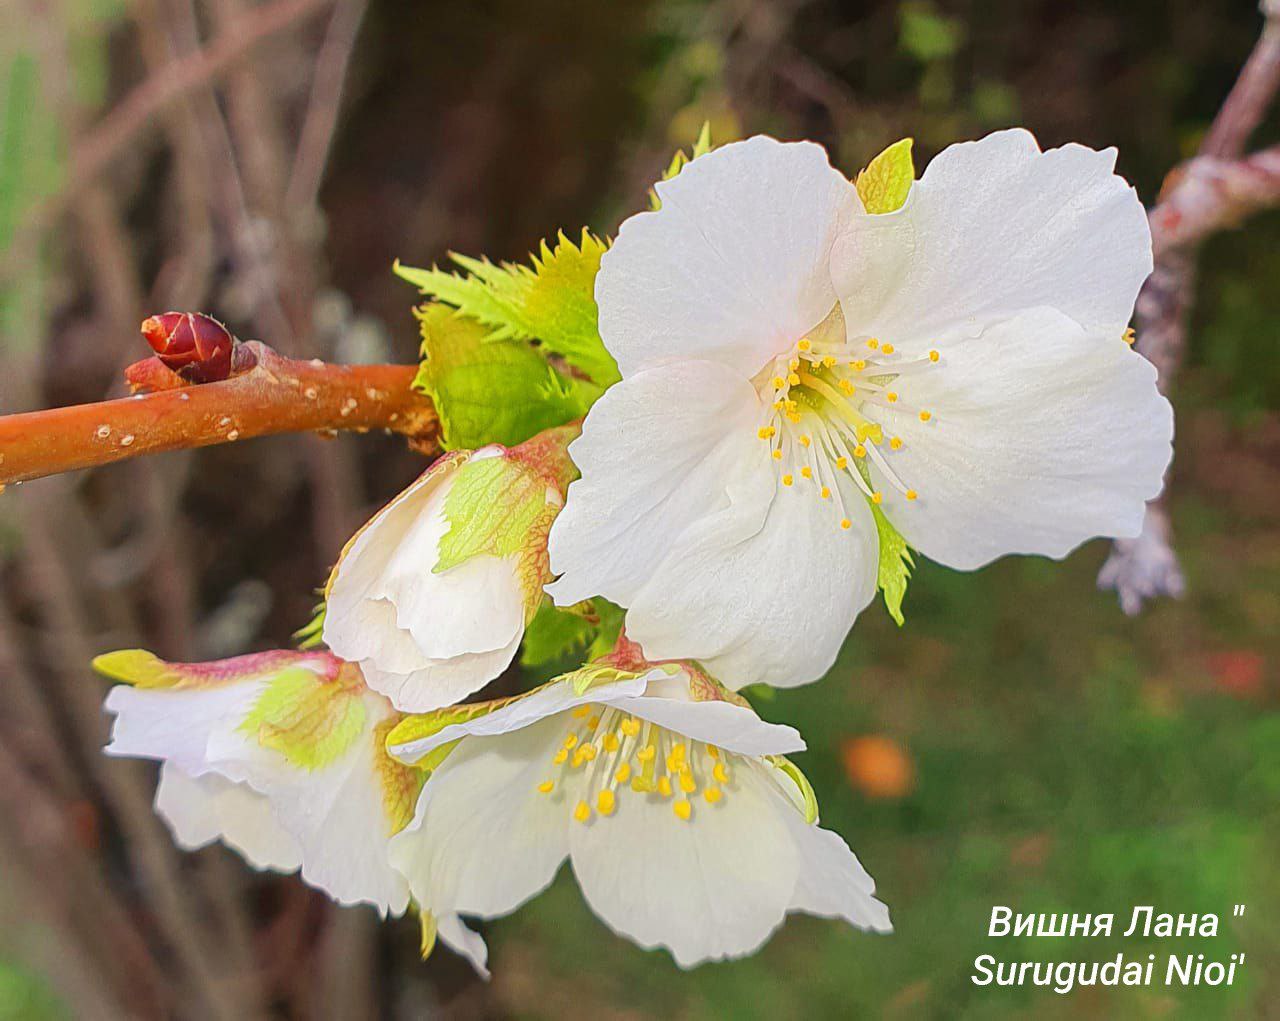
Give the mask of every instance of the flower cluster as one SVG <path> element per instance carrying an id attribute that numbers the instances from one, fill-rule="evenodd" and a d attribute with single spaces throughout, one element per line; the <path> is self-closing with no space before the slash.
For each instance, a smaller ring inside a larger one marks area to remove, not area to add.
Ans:
<path id="1" fill-rule="evenodd" d="M 417 907 L 427 949 L 438 938 L 485 970 L 486 946 L 461 919 L 503 916 L 545 888 L 567 858 L 589 906 L 609 927 L 644 947 L 665 947 L 682 967 L 754 952 L 791 911 L 836 918 L 873 933 L 891 931 L 871 878 L 839 835 L 819 827 L 816 794 L 788 755 L 805 748 L 794 728 L 761 720 L 737 689 L 805 684 L 821 677 L 878 588 L 898 622 L 913 552 L 967 570 L 1012 552 L 1061 557 L 1092 536 L 1135 536 L 1171 456 L 1172 410 L 1156 389 L 1154 368 L 1131 349 L 1128 319 L 1152 258 L 1146 219 L 1135 193 L 1114 171 L 1115 154 L 1072 145 L 1043 153 L 1026 131 L 1008 131 L 944 150 L 915 181 L 908 142 L 888 148 L 853 182 L 831 167 L 821 147 L 760 137 L 711 149 L 705 138 L 654 187 L 654 209 L 626 220 L 614 241 L 557 239 L 526 268 L 458 258 L 465 274 L 398 268 L 433 300 L 419 311 L 425 349 L 419 384 L 437 403 L 448 451 L 350 540 L 329 577 L 313 650 L 263 653 L 211 664 L 169 664 L 137 649 L 99 657 L 97 669 L 122 682 L 106 699 L 116 719 L 109 753 L 162 761 L 156 807 L 184 848 L 222 840 L 258 868 L 295 872 L 342 903 L 367 902 L 389 916 Z M 520 656 L 523 662 L 586 661 L 540 687 L 506 698 L 469 702 Z"/>

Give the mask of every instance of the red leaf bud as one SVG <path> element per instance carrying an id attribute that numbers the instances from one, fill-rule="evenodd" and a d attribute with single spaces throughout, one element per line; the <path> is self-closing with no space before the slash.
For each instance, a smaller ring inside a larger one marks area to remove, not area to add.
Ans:
<path id="1" fill-rule="evenodd" d="M 233 349 L 236 344 L 235 338 L 225 326 L 211 317 L 200 313 L 169 312 L 147 318 L 141 325 L 142 334 L 164 365 L 190 383 L 207 383 L 226 379 L 231 375 Z"/>

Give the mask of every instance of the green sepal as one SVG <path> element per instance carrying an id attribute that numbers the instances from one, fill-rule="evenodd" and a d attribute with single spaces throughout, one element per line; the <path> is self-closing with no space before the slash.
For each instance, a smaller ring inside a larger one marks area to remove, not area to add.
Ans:
<path id="1" fill-rule="evenodd" d="M 867 213 L 882 214 L 899 210 L 905 202 L 914 179 L 914 168 L 911 150 L 913 143 L 912 138 L 904 138 L 888 147 L 879 154 L 858 174 L 855 185 Z"/>
<path id="2" fill-rule="evenodd" d="M 478 555 L 504 557 L 524 552 L 531 542 L 545 544 L 546 531 L 537 527 L 548 511 L 547 485 L 531 472 L 523 470 L 503 455 L 470 460 L 458 469 L 444 502 L 443 513 L 451 528 L 439 540 L 439 556 L 432 572 L 442 573 Z"/>
<path id="3" fill-rule="evenodd" d="M 359 690 L 342 682 L 327 680 L 306 668 L 286 668 L 273 675 L 238 729 L 264 747 L 276 750 L 295 767 L 312 770 L 325 767 L 341 756 L 362 733 L 367 711 Z"/>
<path id="4" fill-rule="evenodd" d="M 793 799 L 798 807 L 803 813 L 807 823 L 814 824 L 819 821 L 819 806 L 815 791 L 805 775 L 796 765 L 784 756 L 772 755 L 764 757 L 791 780 L 795 787 L 795 795 Z"/>
<path id="5" fill-rule="evenodd" d="M 551 246 L 544 240 L 528 266 L 510 263 L 496 264 L 450 252 L 450 258 L 465 272 L 453 273 L 437 269 L 418 269 L 394 263 L 394 271 L 428 296 L 457 308 L 460 313 L 490 328 L 483 338 L 486 342 L 538 340 L 544 352 L 558 355 L 603 389 L 620 378 L 617 365 L 600 338 L 593 284 L 607 243 L 584 229 L 577 245 L 561 232 Z"/>
<path id="6" fill-rule="evenodd" d="M 912 553 L 904 538 L 875 504 L 869 503 L 878 530 L 879 556 L 877 580 L 878 588 L 882 591 L 886 609 L 900 627 L 904 624 L 902 604 L 914 564 Z"/>
<path id="7" fill-rule="evenodd" d="M 441 444 L 446 450 L 478 448 L 494 442 L 513 447 L 542 431 L 583 417 L 601 389 L 586 381 L 562 375 L 524 340 L 485 342 L 486 328 L 480 322 L 465 317 L 446 304 L 428 304 L 417 310 L 422 334 L 422 362 L 413 387 L 431 398 L 441 421 Z"/>

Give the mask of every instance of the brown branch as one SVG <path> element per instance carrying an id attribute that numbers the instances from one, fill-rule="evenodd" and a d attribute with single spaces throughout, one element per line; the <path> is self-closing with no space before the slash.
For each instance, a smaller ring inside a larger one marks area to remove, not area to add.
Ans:
<path id="1" fill-rule="evenodd" d="M 262 344 L 245 344 L 259 359 L 255 367 L 224 381 L 178 388 L 111 401 L 0 417 L 0 486 L 153 453 L 193 448 L 289 432 L 383 429 L 406 436 L 417 447 L 433 450 L 439 427 L 432 403 L 410 387 L 416 367 L 396 365 L 343 366 L 284 358 Z"/>
<path id="2" fill-rule="evenodd" d="M 90 130 L 83 140 L 73 146 L 70 156 L 71 172 L 56 192 L 30 209 L 17 230 L 0 266 L 0 281 L 8 280 L 14 270 L 25 263 L 47 229 L 68 207 L 73 198 L 126 150 L 155 117 L 193 90 L 226 73 L 256 47 L 328 5 L 331 0 L 277 0 L 241 18 L 234 29 L 224 31 L 209 47 L 149 76 Z"/>
<path id="3" fill-rule="evenodd" d="M 1280 183 L 1275 147 L 1243 160 L 1238 158 L 1280 89 L 1280 0 L 1261 0 L 1265 21 L 1260 37 L 1203 140 L 1198 156 L 1170 174 L 1150 218 L 1156 265 L 1138 297 L 1135 312 L 1138 351 L 1157 365 L 1160 390 L 1168 394 L 1185 349 L 1187 317 L 1196 281 L 1195 244 L 1224 227 L 1232 226 L 1251 213 L 1277 204 Z M 1098 576 L 1098 587 L 1116 590 L 1124 613 L 1136 614 L 1148 598 L 1182 596 L 1186 584 L 1172 544 L 1167 491 L 1148 506 L 1142 532 L 1136 538 L 1116 541 Z"/>

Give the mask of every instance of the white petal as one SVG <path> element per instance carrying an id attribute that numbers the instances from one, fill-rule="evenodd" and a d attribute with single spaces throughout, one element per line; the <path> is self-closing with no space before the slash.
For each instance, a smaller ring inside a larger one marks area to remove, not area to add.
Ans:
<path id="1" fill-rule="evenodd" d="M 549 683 L 495 710 L 443 728 L 429 737 L 388 746 L 388 752 L 402 762 L 413 764 L 434 749 L 466 736 L 488 737 L 500 735 L 532 726 L 550 717 L 585 704 L 617 701 L 642 694 L 650 679 L 666 675 L 658 669 L 646 674 L 607 685 L 593 688 L 582 694 L 576 694 L 570 681 L 562 680 Z"/>
<path id="2" fill-rule="evenodd" d="M 523 636 L 522 630 L 515 636 L 507 647 L 493 652 L 460 655 L 446 660 L 424 660 L 418 668 L 402 673 L 384 670 L 373 659 L 359 662 L 369 688 L 386 696 L 399 709 L 405 712 L 428 712 L 460 702 L 503 672 L 512 663 Z"/>
<path id="3" fill-rule="evenodd" d="M 617 240 L 603 257 L 595 288 L 601 336 L 625 378 L 653 365 L 693 358 L 716 359 L 747 377 L 753 375 L 772 357 L 789 348 L 826 316 L 836 302 L 827 265 L 833 238 L 859 205 L 852 184 L 830 166 L 824 149 L 812 143 L 781 143 L 761 135 L 717 149 L 693 161 L 671 180 L 655 186 L 663 208 L 634 216 L 622 224 Z"/>
<path id="4" fill-rule="evenodd" d="M 524 630 L 524 599 L 514 559 L 479 555 L 443 573 L 432 570 L 439 559 L 439 543 L 450 527 L 443 508 L 460 461 L 427 472 L 385 508 L 360 533 L 342 559 L 328 597 L 324 639 L 337 654 L 361 664 L 371 688 L 387 696 L 403 711 L 421 712 L 452 704 L 484 686 L 510 665 Z"/>
<path id="5" fill-rule="evenodd" d="M 749 763 L 735 757 L 723 800 L 713 805 L 695 795 L 690 821 L 675 816 L 672 799 L 621 792 L 613 815 L 571 825 L 569 833 L 572 866 L 589 905 L 611 928 L 646 948 L 668 947 L 679 966 L 688 968 L 704 961 L 743 956 L 756 950 L 783 920 L 797 881 L 799 857 L 788 827 L 762 777 Z"/>
<path id="6" fill-rule="evenodd" d="M 213 733 L 209 745 L 210 764 L 221 773 L 243 776 L 250 785 L 267 797 L 280 824 L 299 842 L 303 856 L 301 877 L 342 904 L 371 903 L 384 914 L 400 915 L 408 905 L 408 888 L 402 877 L 391 867 L 387 856 L 392 824 L 386 812 L 379 761 L 382 740 L 375 726 L 390 712 L 383 700 L 366 696 L 367 725 L 343 754 L 327 765 L 309 770 L 294 766 L 274 750 L 262 747 L 237 731 Z"/>
<path id="7" fill-rule="evenodd" d="M 1115 336 L 1090 335 L 1059 312 L 1041 308 L 989 328 L 979 337 L 951 346 L 936 367 L 903 380 L 902 401 L 933 411 L 932 420 L 922 424 L 914 412 L 876 408 L 877 420 L 904 440 L 903 450 L 887 454 L 891 468 L 920 495 L 913 503 L 900 498 L 884 483 L 886 514 L 912 547 L 951 567 L 970 570 L 1009 552 L 1062 557 L 1088 538 L 1134 536 L 1140 529 L 1146 501 L 1157 495 L 1171 455 L 1172 409 L 1156 388 L 1156 369 Z"/>
<path id="8" fill-rule="evenodd" d="M 791 753 L 804 750 L 806 746 L 799 732 L 790 726 L 768 723 L 750 709 L 723 701 L 693 701 L 647 694 L 641 697 L 611 698 L 607 704 L 694 740 L 714 745 L 729 751 L 754 756 Z"/>
<path id="9" fill-rule="evenodd" d="M 885 933 L 893 931 L 888 908 L 874 896 L 875 883 L 841 836 L 833 832 L 808 823 L 794 810 L 787 818 L 800 856 L 799 879 L 789 909 L 823 917 L 840 918 L 861 929 Z"/>
<path id="10" fill-rule="evenodd" d="M 244 784 L 234 783 L 212 772 L 194 779 L 170 761 L 162 765 L 155 801 L 156 811 L 168 824 L 178 845 L 186 850 L 196 850 L 218 840 L 240 853 L 254 868 L 288 872 L 297 871 L 303 860 L 297 841 L 275 820 L 268 800 Z"/>
<path id="11" fill-rule="evenodd" d="M 436 919 L 438 938 L 452 950 L 467 959 L 482 979 L 488 980 L 490 976 L 487 966 L 487 947 L 482 937 L 463 923 L 457 914 L 447 914 Z"/>
<path id="12" fill-rule="evenodd" d="M 566 726 L 554 716 L 498 739 L 472 739 L 462 742 L 434 772 L 423 789 L 413 822 L 390 842 L 391 863 L 408 879 L 414 898 L 437 917 L 452 913 L 491 917 L 507 913 L 549 885 L 566 854 L 571 805 L 566 807 L 562 789 L 545 796 L 536 789 L 553 771 L 551 759 Z"/>
<path id="13" fill-rule="evenodd" d="M 689 530 L 728 509 L 737 515 L 725 539 L 749 536 L 758 530 L 774 482 L 768 448 L 756 435 L 760 420 L 759 397 L 748 381 L 720 364 L 693 361 L 649 370 L 614 385 L 596 402 L 586 419 L 582 434 L 568 449 L 582 476 L 569 487 L 567 503 L 552 526 L 549 544 L 552 571 L 563 576 L 546 588 L 562 607 L 598 595 L 628 606 L 655 568 Z"/>
<path id="14" fill-rule="evenodd" d="M 649 659 L 697 658 L 716 677 L 734 690 L 753 682 L 785 687 L 814 681 L 828 671 L 855 617 L 875 595 L 878 543 L 874 522 L 864 501 L 856 496 L 846 501 L 844 513 L 854 522 L 849 530 L 839 528 L 840 511 L 831 500 L 820 500 L 814 482 L 798 482 L 794 487 L 779 486 L 761 530 L 742 540 L 713 521 L 684 535 L 628 606 L 627 634 L 641 645 Z"/>
<path id="15" fill-rule="evenodd" d="M 909 351 L 934 345 L 949 330 L 971 335 L 988 323 L 1036 306 L 1054 307 L 1096 334 L 1119 337 L 1131 316 L 1138 289 L 1152 268 L 1150 233 L 1143 205 L 1124 179 L 1114 174 L 1115 150 L 1096 151 L 1074 144 L 1042 153 L 1030 133 L 1014 129 L 949 147 L 932 161 L 902 210 L 892 214 L 858 216 L 833 248 L 832 271 L 851 335 L 874 335 Z"/>
<path id="16" fill-rule="evenodd" d="M 139 689 L 124 684 L 112 687 L 103 707 L 115 715 L 110 742 L 103 751 L 112 756 L 145 758 L 172 762 L 193 778 L 200 776 L 213 769 L 208 756 L 209 734 L 217 728 L 234 729 L 243 721 L 263 687 L 261 680 L 235 684 L 219 685 L 200 690 L 179 691 Z"/>

